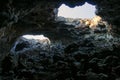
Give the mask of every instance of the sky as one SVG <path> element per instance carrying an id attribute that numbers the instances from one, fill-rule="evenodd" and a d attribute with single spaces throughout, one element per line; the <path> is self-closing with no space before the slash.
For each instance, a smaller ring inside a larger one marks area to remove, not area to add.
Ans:
<path id="1" fill-rule="evenodd" d="M 96 10 L 95 5 L 92 5 L 86 2 L 85 4 L 81 6 L 77 6 L 73 8 L 71 8 L 67 6 L 64 4 L 61 5 L 58 10 L 58 16 L 61 16 L 67 18 L 93 18 L 95 16 L 95 12 Z"/>

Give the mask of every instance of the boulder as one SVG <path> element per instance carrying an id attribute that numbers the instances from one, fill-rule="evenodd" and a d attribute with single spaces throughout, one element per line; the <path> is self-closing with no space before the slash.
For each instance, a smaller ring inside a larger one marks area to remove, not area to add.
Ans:
<path id="1" fill-rule="evenodd" d="M 44 50 L 48 50 L 49 47 L 51 42 L 50 42 L 49 38 L 48 38 L 43 35 L 24 35 L 20 37 L 19 37 L 15 43 L 12 49 L 11 48 L 11 53 L 24 53 L 25 51 L 38 50 L 42 50 L 40 49 Z"/>

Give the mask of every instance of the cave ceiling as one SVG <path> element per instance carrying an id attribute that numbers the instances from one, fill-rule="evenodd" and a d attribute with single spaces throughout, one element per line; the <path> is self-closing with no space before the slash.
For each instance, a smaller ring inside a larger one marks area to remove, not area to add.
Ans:
<path id="1" fill-rule="evenodd" d="M 117 33 L 120 30 L 118 26 L 120 25 L 120 15 L 119 17 L 120 9 L 120 5 L 119 7 L 120 1 L 118 0 L 84 0 L 57 0 L 59 1 L 53 0 L 19 0 L 0 0 L 0 25 L 1 31 L 4 31 L 5 34 L 3 35 L 7 36 L 11 36 L 15 34 L 17 35 L 15 36 L 19 36 L 28 32 L 35 29 L 35 30 L 37 29 L 38 30 L 42 28 L 40 27 L 49 28 L 54 28 L 55 24 L 56 25 L 54 20 L 56 16 L 57 13 L 54 12 L 54 9 L 58 9 L 60 6 L 60 5 L 64 3 L 65 4 L 69 6 L 69 7 L 73 7 L 82 5 L 86 2 L 87 2 L 93 5 L 96 5 L 96 10 L 97 8 L 96 14 L 102 17 L 102 19 L 106 20 L 108 22 L 113 25 L 116 25 L 113 28 L 113 32 Z M 0 36 L 1 34 L 2 36 L 3 32 L 0 32 Z M 12 27 L 12 28 L 9 27 L 13 26 Z M 52 26 L 47 26 L 50 25 Z"/>
<path id="2" fill-rule="evenodd" d="M 120 9 L 119 5 L 120 1 L 118 0 L 108 0 L 110 1 L 102 0 L 62 0 L 58 1 L 54 0 L 56 1 L 52 0 L 42 0 L 44 1 L 38 0 L 3 0 L 5 1 L 0 1 L 0 9 L 1 13 L 0 11 L 1 15 L 3 11 L 7 11 L 10 5 L 11 8 L 15 8 L 16 12 L 18 10 L 24 10 L 28 9 L 26 10 L 36 7 L 38 5 L 39 5 L 39 9 L 41 8 L 45 9 L 43 8 L 47 8 L 43 11 L 48 10 L 54 8 L 59 8 L 62 3 L 63 5 L 63 3 L 69 6 L 69 7 L 73 7 L 82 5 L 86 2 L 87 2 L 93 5 L 98 5 L 96 6 L 97 10 L 96 14 L 99 15 L 105 19 L 109 21 L 114 22 L 114 20 L 112 21 L 113 16 L 115 20 L 116 19 L 120 18 L 119 17 L 118 15 L 119 13 L 119 7 Z M 48 17 L 47 15 L 46 17 Z M 48 14 L 49 16 L 49 13 Z"/>

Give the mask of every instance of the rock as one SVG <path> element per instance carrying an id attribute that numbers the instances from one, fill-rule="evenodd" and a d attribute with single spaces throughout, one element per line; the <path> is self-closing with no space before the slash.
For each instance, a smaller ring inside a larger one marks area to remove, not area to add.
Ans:
<path id="1" fill-rule="evenodd" d="M 36 36 L 32 35 L 25 35 L 20 37 L 19 37 L 15 43 L 12 49 L 11 50 L 12 53 L 24 53 L 26 51 L 30 51 L 36 49 L 36 50 L 39 49 L 48 50 L 50 47 L 51 42 L 50 41 L 48 38 L 42 35 L 34 35 Z"/>
<path id="2" fill-rule="evenodd" d="M 120 65 L 114 68 L 115 72 L 119 77 L 120 75 Z"/>
<path id="3" fill-rule="evenodd" d="M 76 68 L 79 69 L 80 69 L 81 63 L 79 62 L 75 62 L 73 63 Z"/>
<path id="4" fill-rule="evenodd" d="M 113 67 L 117 66 L 119 62 L 118 63 L 119 60 L 117 56 L 107 56 L 105 59 L 104 63 L 112 67 Z"/>
<path id="5" fill-rule="evenodd" d="M 72 53 L 78 50 L 79 46 L 77 43 L 72 43 L 74 44 L 71 44 L 64 49 L 65 53 Z"/>
<path id="6" fill-rule="evenodd" d="M 99 80 L 108 80 L 108 75 L 101 73 L 99 75 L 98 73 Z"/>
<path id="7" fill-rule="evenodd" d="M 58 7 L 63 3 L 71 7 L 79 6 L 84 4 L 85 0 L 72 0 L 74 1 L 66 0 L 56 0 L 58 1 L 52 0 L 48 1 L 34 0 L 0 0 L 0 67 L 1 71 L 0 74 L 0 79 L 7 80 L 31 80 L 29 79 L 36 80 L 119 80 L 120 75 L 119 65 L 120 67 L 119 59 L 120 57 L 119 46 L 116 46 L 117 45 L 119 45 L 120 41 L 118 40 L 114 40 L 117 38 L 114 36 L 103 36 L 107 34 L 106 29 L 104 24 L 100 24 L 98 23 L 92 24 L 90 25 L 89 20 L 88 21 L 86 26 L 81 24 L 78 20 L 71 19 L 67 19 L 63 18 L 59 19 L 60 23 L 55 21 L 54 19 L 56 18 Z M 112 26 L 111 27 L 111 31 L 115 33 L 119 33 L 120 31 L 120 27 L 119 29 L 120 21 L 119 13 L 120 6 L 119 8 L 120 1 L 118 0 L 86 0 L 86 1 L 96 6 L 97 9 L 96 14 L 102 17 L 103 20 L 107 20 Z M 49 33 L 53 32 L 52 37 L 54 33 L 54 35 L 59 37 L 61 36 L 62 38 L 59 38 L 59 40 L 64 42 L 63 40 L 63 36 L 62 34 L 65 34 L 65 42 L 67 44 L 66 46 L 61 48 L 61 47 L 55 45 L 55 47 L 57 48 L 51 49 L 52 46 L 49 46 L 49 40 L 48 38 L 47 41 L 40 43 L 41 39 L 36 41 L 32 39 L 29 40 L 22 37 L 20 37 L 21 41 L 17 39 L 14 46 L 11 50 L 11 55 L 13 52 L 15 56 L 14 59 L 10 56 L 4 58 L 4 55 L 8 54 L 10 50 L 11 46 L 11 45 L 19 36 L 27 33 L 34 34 L 44 33 L 44 31 L 48 31 Z M 98 24 L 97 28 L 98 30 L 94 33 L 93 34 L 89 33 L 90 30 L 88 25 L 92 27 L 96 26 L 96 24 Z M 55 27 L 59 26 L 60 34 L 56 35 L 58 31 Z M 72 35 L 73 40 L 68 43 L 67 43 L 66 42 L 70 39 Z M 89 36 L 88 41 L 84 39 L 87 34 Z M 112 49 L 113 45 L 114 43 L 115 45 L 116 47 Z M 91 72 L 90 73 L 89 68 L 93 68 Z M 77 30 L 73 28 L 77 26 Z M 104 35 L 99 36 L 102 32 L 103 34 Z M 78 26 L 82 25 L 83 27 L 79 27 Z M 68 29 L 74 29 L 70 31 Z M 50 47 L 50 51 L 48 51 L 49 47 Z M 80 42 L 75 42 L 78 40 Z M 66 37 L 66 35 L 70 37 Z M 93 36 L 95 37 L 91 37 L 91 35 Z M 3 70 L 3 74 L 2 72 L 1 70 Z M 4 29 L 1 28 L 6 28 Z M 1 42 L 3 41 L 4 43 Z M 107 48 L 112 48 L 110 49 Z M 92 57 L 91 55 L 92 52 Z M 17 63 L 18 65 L 15 64 Z"/>
<path id="8" fill-rule="evenodd" d="M 87 76 L 87 80 L 100 80 L 97 78 L 99 78 L 97 74 L 92 72 L 89 72 L 85 75 Z"/>
<path id="9" fill-rule="evenodd" d="M 22 41 L 24 42 L 19 42 L 16 46 L 15 51 L 19 51 L 24 49 L 25 48 L 31 47 L 29 46 L 30 44 L 26 41 Z"/>
<path id="10" fill-rule="evenodd" d="M 6 56 L 2 61 L 1 68 L 2 66 L 2 73 L 9 73 L 10 71 L 13 67 L 12 64 L 13 66 L 12 60 L 10 56 Z M 8 66 L 9 64 L 9 68 Z M 7 63 L 7 64 L 6 65 L 6 63 Z"/>
<path id="11" fill-rule="evenodd" d="M 65 18 L 60 16 L 61 17 L 57 17 L 56 20 L 57 21 L 62 22 L 66 22 L 66 19 Z"/>

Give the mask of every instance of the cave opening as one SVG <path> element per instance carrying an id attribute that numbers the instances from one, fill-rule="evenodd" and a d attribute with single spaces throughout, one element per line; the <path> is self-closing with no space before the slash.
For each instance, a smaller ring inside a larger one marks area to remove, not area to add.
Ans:
<path id="1" fill-rule="evenodd" d="M 11 50 L 12 53 L 19 52 L 17 53 L 28 51 L 26 50 L 31 50 L 36 48 L 45 49 L 47 45 L 48 46 L 49 46 L 51 42 L 50 39 L 42 34 L 40 35 L 36 35 L 27 34 L 20 36 L 16 41 L 14 44 L 14 46 Z"/>
<path id="2" fill-rule="evenodd" d="M 96 5 L 88 4 L 90 3 L 86 2 L 81 6 L 77 6 L 72 8 L 64 4 L 61 5 L 58 9 L 58 17 L 71 18 L 83 18 L 81 19 L 88 18 L 86 19 L 91 18 L 92 18 L 97 15 L 95 13 L 96 9 Z"/>

